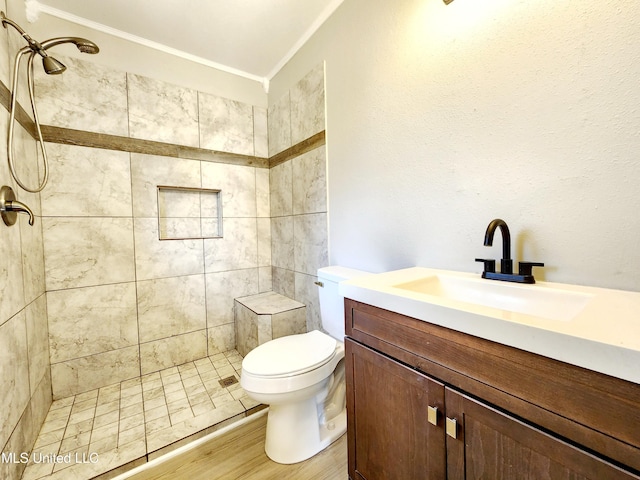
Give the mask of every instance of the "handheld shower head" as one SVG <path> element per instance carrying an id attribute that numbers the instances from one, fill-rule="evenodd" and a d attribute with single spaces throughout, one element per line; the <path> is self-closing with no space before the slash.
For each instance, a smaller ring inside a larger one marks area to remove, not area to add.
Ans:
<path id="1" fill-rule="evenodd" d="M 99 50 L 98 46 L 89 40 L 78 37 L 60 37 L 47 40 L 39 44 L 40 48 L 38 52 L 43 58 L 43 68 L 47 74 L 61 74 L 66 70 L 66 66 L 56 59 L 48 55 L 47 50 L 54 46 L 66 43 L 71 43 L 75 45 L 81 53 L 97 54 Z"/>
<path id="2" fill-rule="evenodd" d="M 52 47 L 62 44 L 67 43 L 71 43 L 75 45 L 81 53 L 95 54 L 99 53 L 99 47 L 93 42 L 89 40 L 83 38 L 77 37 L 58 37 L 47 40 L 40 43 L 42 50 L 47 50 Z"/>
<path id="3" fill-rule="evenodd" d="M 99 53 L 99 47 L 91 41 L 80 37 L 60 37 L 47 40 L 39 44 L 41 48 L 38 52 L 43 58 L 43 68 L 47 74 L 61 74 L 66 70 L 66 66 L 56 59 L 47 54 L 46 50 L 54 46 L 66 43 L 71 43 L 75 45 L 81 53 L 95 54 Z"/>
<path id="4" fill-rule="evenodd" d="M 34 40 L 16 23 L 5 16 L 4 12 L 0 12 L 0 21 L 5 28 L 10 25 L 18 31 L 28 43 L 28 47 L 24 47 L 25 53 L 30 50 L 34 53 L 38 53 L 43 59 L 43 68 L 47 74 L 61 74 L 66 70 L 66 66 L 56 59 L 49 56 L 46 50 L 54 46 L 66 43 L 74 43 L 81 53 L 95 54 L 99 53 L 99 48 L 93 41 L 78 37 L 58 37 L 47 40 L 41 43 Z"/>
<path id="5" fill-rule="evenodd" d="M 99 47 L 94 43 L 88 40 L 84 39 L 77 39 L 76 45 L 80 52 L 90 54 L 95 54 L 99 53 Z"/>
<path id="6" fill-rule="evenodd" d="M 18 185 L 26 191 L 34 193 L 42 191 L 48 180 L 48 161 L 44 141 L 40 127 L 35 101 L 33 74 L 33 61 L 36 54 L 42 56 L 44 69 L 47 74 L 60 74 L 66 70 L 66 66 L 56 59 L 48 55 L 47 49 L 63 43 L 73 43 L 83 53 L 97 54 L 100 50 L 96 44 L 86 39 L 78 37 L 62 37 L 50 39 L 40 43 L 29 36 L 17 23 L 6 17 L 4 12 L 0 10 L 0 23 L 5 28 L 12 26 L 24 39 L 28 45 L 20 49 L 16 55 L 13 70 L 10 106 L 9 131 L 7 149 L 7 158 L 10 172 Z M 14 166 L 13 155 L 13 127 L 15 119 L 17 91 L 18 87 L 18 76 L 21 57 L 28 53 L 27 80 L 30 99 L 38 142 L 41 148 L 44 168 L 42 181 L 34 188 L 28 187 L 19 179 Z"/>

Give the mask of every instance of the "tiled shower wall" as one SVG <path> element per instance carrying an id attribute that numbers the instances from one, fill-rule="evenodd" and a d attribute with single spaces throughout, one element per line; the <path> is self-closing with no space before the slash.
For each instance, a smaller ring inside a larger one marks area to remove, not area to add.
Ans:
<path id="1" fill-rule="evenodd" d="M 59 398 L 235 348 L 233 298 L 272 290 L 272 275 L 276 275 L 278 291 L 309 305 L 308 327 L 320 328 L 315 274 L 318 267 L 326 265 L 326 198 L 324 146 L 271 169 L 48 143 L 51 166 L 50 183 L 41 196 L 53 396 Z M 36 84 L 42 124 L 260 157 L 269 157 L 267 136 L 280 134 L 278 130 L 267 132 L 267 110 L 131 74 L 111 70 L 67 57 L 68 71 L 54 79 L 41 75 Z M 223 239 L 158 240 L 157 185 L 222 190 Z M 291 89 L 288 102 L 289 144 L 278 149 L 282 150 L 324 129 L 324 70 L 320 65 Z M 270 185 L 274 192 L 289 191 L 291 209 L 270 208 Z M 287 256 L 297 261 L 290 265 L 272 261 L 272 251 L 278 259 Z M 282 219 L 291 233 L 272 238 L 271 231 L 282 232 Z M 289 184 L 282 183 L 280 171 L 288 171 Z"/>
<path id="2" fill-rule="evenodd" d="M 269 169 L 49 143 L 50 183 L 42 194 L 42 216 L 53 391 L 54 399 L 75 394 L 235 348 L 233 298 L 271 290 L 269 203 Z M 135 75 L 106 69 L 77 59 L 64 58 L 69 70 L 57 78 L 39 76 L 36 85 L 42 124 L 261 157 L 267 157 L 267 110 Z M 159 241 L 158 234 L 157 185 L 221 190 L 224 238 Z"/>
<path id="3" fill-rule="evenodd" d="M 49 143 L 50 182 L 42 194 L 28 194 L 15 186 L 4 160 L 0 162 L 0 183 L 10 185 L 37 216 L 34 228 L 22 216 L 13 228 L 0 224 L 0 389 L 3 393 L 3 407 L 0 411 L 2 452 L 25 452 L 30 450 L 53 398 L 74 394 L 234 348 L 233 298 L 273 289 L 308 304 L 308 329 L 320 327 L 314 271 L 327 262 L 324 146 L 271 169 L 85 147 Z M 269 131 L 274 147 L 268 151 L 267 110 L 65 57 L 68 70 L 62 76 L 46 77 L 36 70 L 39 114 L 44 125 L 261 157 L 275 154 L 324 129 L 324 73 L 321 65 L 303 79 L 268 114 L 274 119 Z M 158 241 L 156 185 L 222 189 L 224 238 Z M 30 184 L 35 183 L 38 165 L 36 142 L 16 123 L 16 156 L 22 177 Z M 0 80 L 9 88 L 11 61 L 22 40 L 0 28 Z M 4 461 L 0 466 L 0 478 L 19 478 L 21 467 Z M 8 114 L 0 110 L 0 131 L 7 132 Z M 28 106 L 24 81 L 17 101 L 24 107 Z M 0 140 L 0 156 L 6 159 L 6 142 Z M 270 187 L 274 190 L 276 205 L 271 209 Z M 271 240 L 271 231 L 275 226 L 279 234 Z"/>
<path id="4" fill-rule="evenodd" d="M 272 253 L 273 290 L 303 303 L 307 306 L 307 330 L 320 329 L 321 323 L 316 282 L 317 269 L 328 265 L 327 222 L 326 154 L 324 145 L 271 168 L 270 176 Z M 324 65 L 320 63 L 269 108 L 269 155 L 273 156 L 325 129 L 325 108 Z"/>
<path id="5" fill-rule="evenodd" d="M 3 455 L 9 452 L 28 452 L 33 444 L 51 403 L 51 379 L 49 365 L 49 352 L 41 222 L 37 217 L 33 227 L 28 225 L 26 216 L 20 215 L 16 224 L 10 227 L 0 221 L 0 446 Z M 9 112 L 0 106 L 0 186 L 7 185 L 12 187 L 19 200 L 30 206 L 36 215 L 40 214 L 40 195 L 27 193 L 18 188 L 10 175 L 6 160 L 7 156 L 6 132 L 8 128 Z M 21 180 L 28 185 L 35 186 L 36 158 L 35 141 L 17 124 L 15 128 L 16 140 L 15 156 Z M 9 43 L 7 29 L 0 29 L 0 80 L 5 86 L 10 84 L 10 71 L 17 41 Z M 19 478 L 25 465 L 2 461 L 0 465 L 0 478 L 10 480 Z M 4 12 L 6 7 L 4 0 L 0 0 L 0 7 Z M 22 83 L 21 87 L 24 92 L 26 85 Z"/>

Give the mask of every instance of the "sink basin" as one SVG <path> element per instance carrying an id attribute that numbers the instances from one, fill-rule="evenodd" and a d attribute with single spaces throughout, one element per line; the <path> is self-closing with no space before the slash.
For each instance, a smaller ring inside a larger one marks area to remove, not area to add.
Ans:
<path id="1" fill-rule="evenodd" d="M 582 311 L 590 299 L 592 295 L 546 288 L 535 285 L 520 285 L 481 279 L 474 279 L 443 274 L 422 277 L 408 282 L 392 286 L 396 288 L 456 301 L 530 315 L 551 320 L 569 321 Z"/>
<path id="2" fill-rule="evenodd" d="M 482 279 L 479 274 L 421 267 L 413 267 L 376 274 L 367 275 L 341 282 L 339 288 L 340 294 L 348 299 L 461 332 L 579 366 L 640 384 L 640 323 L 637 316 L 640 311 L 640 292 L 626 291 L 540 281 L 534 284 L 521 284 Z"/>

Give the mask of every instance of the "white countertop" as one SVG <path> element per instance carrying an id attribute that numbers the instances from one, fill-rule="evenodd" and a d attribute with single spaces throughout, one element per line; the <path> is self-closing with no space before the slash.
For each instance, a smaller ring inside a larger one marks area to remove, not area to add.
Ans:
<path id="1" fill-rule="evenodd" d="M 462 332 L 640 384 L 640 292 L 635 292 L 547 282 L 540 282 L 530 285 L 499 283 L 510 285 L 515 293 L 520 289 L 547 289 L 539 292 L 567 292 L 585 296 L 585 306 L 569 319 L 553 319 L 450 299 L 396 287 L 429 276 L 442 274 L 462 279 L 479 279 L 479 274 L 446 271 L 419 267 L 405 269 L 360 277 L 340 283 L 339 291 L 344 297 Z M 480 279 L 483 283 L 497 281 Z"/>

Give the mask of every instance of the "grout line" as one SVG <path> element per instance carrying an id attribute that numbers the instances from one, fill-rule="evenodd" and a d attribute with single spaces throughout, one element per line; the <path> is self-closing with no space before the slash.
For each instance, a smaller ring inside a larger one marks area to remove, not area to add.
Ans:
<path id="1" fill-rule="evenodd" d="M 100 390 L 103 388 L 111 387 L 111 390 L 115 390 L 110 395 L 117 393 L 117 404 L 118 419 L 114 422 L 117 426 L 117 430 L 114 434 L 116 438 L 115 447 L 103 452 L 95 452 L 101 455 L 119 448 L 120 436 L 122 432 L 121 428 L 123 401 L 123 384 L 135 379 L 128 379 L 103 387 L 96 388 L 95 404 L 91 407 L 93 415 L 91 419 L 91 430 L 83 433 L 89 433 L 89 440 L 86 446 L 89 450 L 90 449 L 96 424 L 97 412 L 100 395 Z M 169 367 L 148 375 L 157 375 L 158 379 L 150 380 L 154 382 L 158 380 L 163 390 L 164 404 L 167 408 L 167 414 L 169 421 L 169 427 L 165 427 L 169 429 L 176 427 L 171 422 L 171 417 L 168 410 L 168 402 L 164 388 L 166 386 L 162 376 L 162 372 L 174 369 L 179 377 L 178 381 L 180 384 L 190 408 L 193 418 L 197 418 L 187 392 L 187 388 L 184 383 L 183 376 L 178 367 L 183 366 L 183 371 L 187 370 L 189 373 L 186 378 L 196 377 L 205 390 L 204 391 L 208 394 L 205 384 L 195 360 L 180 365 Z M 143 419 L 142 425 L 144 429 L 144 440 L 145 454 L 141 457 L 149 461 L 149 455 L 154 452 L 149 452 L 149 446 L 147 442 L 147 426 L 145 409 L 144 386 L 143 376 L 139 376 L 134 384 L 139 386 L 141 398 L 140 401 L 141 402 Z M 65 436 L 70 426 L 71 426 L 70 421 L 74 407 L 78 402 L 78 394 L 65 398 L 72 398 L 71 402 L 67 407 L 70 409 L 66 420 L 62 437 L 60 441 L 60 445 L 56 452 L 60 455 L 62 443 L 66 438 Z M 238 355 L 238 351 L 234 349 L 220 353 L 224 356 L 220 360 L 225 360 L 229 364 L 224 366 L 225 369 L 228 366 L 234 367 L 229 359 Z M 215 373 L 216 377 L 221 377 L 214 365 L 211 356 L 207 356 L 197 360 L 202 360 L 206 359 L 209 362 L 210 370 L 206 364 L 206 372 L 211 371 Z M 255 407 L 247 408 L 241 403 L 243 409 L 242 413 L 223 420 L 221 422 L 227 421 L 239 415 L 243 415 L 247 416 L 249 411 Z M 222 430 L 226 431 L 230 428 L 236 426 L 237 422 L 233 422 L 232 424 L 219 430 L 214 431 L 213 434 L 218 434 Z M 215 426 L 213 425 L 204 425 L 200 432 Z M 198 433 L 196 432 L 176 441 L 182 441 Z M 212 408 L 216 408 L 211 397 L 208 397 L 212 404 Z M 189 447 L 193 441 L 192 441 L 180 448 Z M 157 452 L 169 446 L 169 445 L 154 451 Z M 125 466 L 128 464 L 126 463 L 115 468 L 120 468 Z M 227 387 L 223 389 L 228 393 L 231 394 Z M 211 434 L 204 436 L 207 438 L 211 438 Z M 119 388 L 117 390 L 114 388 L 117 384 Z M 47 476 L 43 477 L 43 479 L 50 478 Z M 257 418 L 253 414 L 251 418 Z M 133 441 L 143 441 L 141 439 Z M 234 399 L 235 401 L 239 401 L 239 399 Z M 80 446 L 80 448 L 84 448 L 85 446 Z M 101 475 L 108 472 L 102 472 Z M 195 372 L 191 372 L 191 370 L 195 370 Z M 139 427 L 131 427 L 135 429 Z M 234 374 L 237 375 L 234 369 Z M 165 458 L 163 456 L 158 458 Z M 98 439 L 99 441 L 104 439 Z M 61 469 L 56 470 L 60 471 Z"/>

